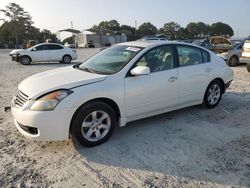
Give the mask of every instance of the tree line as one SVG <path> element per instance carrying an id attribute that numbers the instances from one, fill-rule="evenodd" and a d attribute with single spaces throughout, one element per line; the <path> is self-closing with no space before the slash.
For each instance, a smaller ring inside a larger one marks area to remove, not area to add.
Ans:
<path id="1" fill-rule="evenodd" d="M 56 35 L 54 34 L 50 31 L 45 29 L 41 31 L 40 30 L 40 29 L 33 26 L 34 22 L 33 24 L 32 18 L 28 12 L 24 11 L 24 9 L 19 5 L 15 3 L 9 3 L 11 4 L 7 5 L 5 9 L 0 9 L 0 12 L 3 12 L 5 17 L 4 18 L 0 18 L 3 22 L 3 23 L 0 27 L 0 48 L 5 46 L 3 45 L 6 44 L 11 48 L 15 47 L 19 47 L 19 45 L 22 45 L 30 40 L 36 40 L 39 42 L 43 42 L 47 39 L 56 40 Z"/>
<path id="2" fill-rule="evenodd" d="M 139 37 L 156 35 L 157 34 L 162 34 L 166 36 L 170 40 L 176 40 L 195 39 L 199 39 L 208 38 L 211 36 L 219 36 L 230 37 L 234 35 L 233 29 L 229 25 L 225 23 L 220 22 L 214 23 L 210 25 L 202 22 L 191 22 L 185 27 L 181 27 L 179 23 L 173 22 L 167 22 L 160 28 L 158 30 L 156 26 L 149 22 L 142 23 L 138 28 L 132 27 L 128 25 L 122 25 L 116 20 L 111 20 L 109 21 L 103 21 L 98 24 L 100 25 L 94 25 L 88 30 L 93 32 L 105 34 L 109 33 L 114 34 L 125 34 L 131 36 L 135 35 Z"/>
<path id="3" fill-rule="evenodd" d="M 98 34 L 124 34 L 128 36 L 128 40 L 134 40 L 140 38 L 144 36 L 150 36 L 158 34 L 162 34 L 166 36 L 167 39 L 172 40 L 198 39 L 207 38 L 211 36 L 221 36 L 230 37 L 234 35 L 233 29 L 229 25 L 225 23 L 220 22 L 214 23 L 210 25 L 202 22 L 191 22 L 185 27 L 181 27 L 179 23 L 173 22 L 168 22 L 164 24 L 161 28 L 157 29 L 157 27 L 151 23 L 147 22 L 143 23 L 137 28 L 127 25 L 122 25 L 116 20 L 111 20 L 109 21 L 102 21 L 97 25 L 93 25 L 88 31 L 94 32 Z M 17 47 L 22 44 L 30 40 L 35 40 L 39 42 L 45 42 L 46 39 L 56 40 L 56 35 L 50 31 L 45 29 L 41 31 L 40 29 L 35 27 L 31 17 L 29 13 L 24 10 L 21 6 L 15 3 L 11 3 L 4 8 L 6 9 L 0 9 L 0 12 L 3 12 L 5 17 L 0 19 L 4 22 L 0 27 L 0 46 L 7 43 L 11 47 Z"/>

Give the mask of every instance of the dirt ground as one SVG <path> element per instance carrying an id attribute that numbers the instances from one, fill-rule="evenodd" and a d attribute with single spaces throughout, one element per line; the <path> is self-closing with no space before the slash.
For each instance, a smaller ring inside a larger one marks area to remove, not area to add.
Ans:
<path id="1" fill-rule="evenodd" d="M 8 56 L 9 50 L 0 50 L 0 187 L 118 187 L 174 187 L 178 188 L 183 187 L 250 187 L 250 75 L 246 70 L 245 65 L 234 67 L 235 79 L 217 108 L 210 110 L 204 109 L 198 106 L 188 108 L 133 122 L 122 128 L 117 128 L 110 140 L 104 144 L 94 148 L 87 148 L 74 144 L 71 140 L 60 142 L 34 142 L 23 137 L 15 127 L 12 116 L 9 110 L 4 107 L 9 107 L 11 99 L 17 88 L 18 83 L 29 75 L 57 67 L 70 66 L 57 63 L 41 63 L 25 66 L 12 62 Z M 98 49 L 87 49 L 78 51 L 81 60 L 85 59 L 92 54 L 98 51 Z"/>

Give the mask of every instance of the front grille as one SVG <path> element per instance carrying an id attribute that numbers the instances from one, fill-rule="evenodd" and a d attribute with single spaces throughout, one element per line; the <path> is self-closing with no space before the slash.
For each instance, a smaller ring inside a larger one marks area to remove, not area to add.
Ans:
<path id="1" fill-rule="evenodd" d="M 22 108 L 24 105 L 29 99 L 29 97 L 27 95 L 20 91 L 19 90 L 16 96 L 15 95 L 14 101 L 13 101 L 16 107 Z"/>

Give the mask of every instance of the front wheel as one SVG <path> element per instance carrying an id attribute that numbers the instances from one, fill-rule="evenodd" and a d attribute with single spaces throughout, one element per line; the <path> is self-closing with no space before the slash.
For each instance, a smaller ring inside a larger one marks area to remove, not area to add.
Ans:
<path id="1" fill-rule="evenodd" d="M 247 70 L 250 74 L 250 63 L 248 63 L 247 66 Z"/>
<path id="2" fill-rule="evenodd" d="M 21 64 L 25 65 L 29 65 L 31 62 L 32 61 L 30 57 L 28 56 L 22 56 L 20 59 Z"/>
<path id="3" fill-rule="evenodd" d="M 62 63 L 69 64 L 70 63 L 72 59 L 69 55 L 65 55 L 64 57 L 63 55 L 62 62 Z"/>
<path id="4" fill-rule="evenodd" d="M 222 84 L 219 80 L 215 80 L 211 82 L 208 86 L 204 96 L 203 102 L 203 106 L 204 106 L 208 108 L 212 108 L 216 107 L 219 103 L 221 99 L 223 90 L 222 89 Z"/>
<path id="5" fill-rule="evenodd" d="M 103 143 L 110 138 L 117 124 L 117 119 L 114 111 L 110 106 L 105 103 L 101 102 L 92 102 L 83 106 L 78 110 L 74 116 L 71 126 L 71 133 L 74 139 L 80 143 L 81 145 L 89 147 L 93 147 Z"/>
<path id="6" fill-rule="evenodd" d="M 230 66 L 236 66 L 239 62 L 239 58 L 237 56 L 233 56 L 229 59 L 228 64 Z"/>

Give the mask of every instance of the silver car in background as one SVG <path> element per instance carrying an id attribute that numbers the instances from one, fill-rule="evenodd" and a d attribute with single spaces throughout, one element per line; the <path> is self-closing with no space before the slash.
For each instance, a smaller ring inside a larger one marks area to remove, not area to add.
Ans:
<path id="1" fill-rule="evenodd" d="M 244 43 L 245 42 L 241 42 L 241 43 L 237 45 L 231 50 L 227 52 L 224 52 L 217 55 L 221 57 L 227 62 L 227 64 L 230 66 L 235 66 L 241 62 L 242 48 L 242 47 Z"/>

